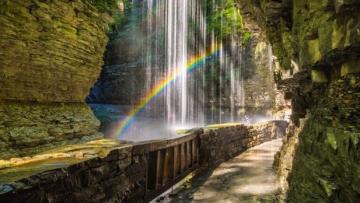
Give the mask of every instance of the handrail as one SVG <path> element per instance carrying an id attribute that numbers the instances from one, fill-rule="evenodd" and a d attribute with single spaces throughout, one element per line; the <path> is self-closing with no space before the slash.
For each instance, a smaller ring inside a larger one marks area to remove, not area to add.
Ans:
<path id="1" fill-rule="evenodd" d="M 199 166 L 199 135 L 202 131 L 197 133 L 193 133 L 179 138 L 168 140 L 162 140 L 133 146 L 133 154 L 145 154 L 147 157 L 146 179 L 145 200 L 151 200 L 175 184 Z"/>

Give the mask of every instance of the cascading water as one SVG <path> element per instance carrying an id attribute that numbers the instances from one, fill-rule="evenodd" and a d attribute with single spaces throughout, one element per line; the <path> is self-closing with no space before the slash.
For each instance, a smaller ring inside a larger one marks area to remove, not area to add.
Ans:
<path id="1" fill-rule="evenodd" d="M 207 124 L 236 121 L 240 119 L 238 109 L 244 106 L 244 91 L 242 74 L 241 57 L 242 44 L 235 26 L 231 28 L 234 32 L 225 39 L 219 37 L 212 28 L 208 27 L 207 5 L 202 4 L 207 1 L 193 0 L 180 1 L 176 0 L 138 0 L 132 12 L 138 12 L 134 16 L 138 18 L 135 28 L 131 28 L 138 33 L 131 33 L 130 29 L 126 30 L 126 35 L 145 36 L 140 42 L 133 43 L 137 47 L 131 47 L 132 43 L 126 44 L 130 47 L 120 47 L 121 49 L 138 50 L 140 43 L 142 52 L 135 60 L 142 64 L 138 72 L 144 72 L 143 78 L 135 78 L 135 80 L 144 80 L 144 86 L 134 87 L 141 92 L 133 95 L 146 95 L 142 98 L 130 98 L 134 103 L 130 105 L 130 110 L 121 110 L 131 112 L 118 120 L 114 127 L 122 130 L 116 130 L 111 134 L 115 134 L 122 139 L 135 141 L 170 137 L 176 134 L 168 128 L 177 127 L 184 127 L 201 126 Z M 153 95 L 152 91 L 158 86 L 160 81 L 172 75 L 176 78 L 165 85 L 164 91 L 160 91 Z M 197 62 L 197 68 L 189 72 L 189 62 L 195 58 L 201 62 Z M 210 61 L 207 56 L 195 57 L 204 55 L 209 50 L 217 50 L 217 54 L 213 55 Z M 215 12 L 226 6 L 222 5 L 215 5 L 214 1 L 212 5 Z M 235 10 L 233 16 L 237 16 Z M 145 106 L 140 108 L 139 104 Z M 151 96 L 150 100 L 146 99 Z"/>
<path id="2" fill-rule="evenodd" d="M 147 41 L 145 50 L 147 57 L 145 63 L 147 68 L 146 85 L 145 92 L 151 88 L 161 78 L 173 72 L 177 69 L 181 69 L 181 73 L 177 80 L 166 90 L 157 102 L 151 106 L 147 107 L 147 111 L 151 111 L 155 108 L 164 115 L 164 120 L 169 124 L 174 125 L 191 123 L 195 122 L 200 123 L 204 122 L 203 110 L 204 104 L 203 78 L 201 73 L 203 68 L 199 68 L 200 70 L 193 75 L 187 74 L 187 63 L 190 57 L 206 49 L 206 20 L 201 7 L 197 0 L 180 1 L 174 0 L 146 0 L 147 8 Z M 201 81 L 194 81 L 197 79 Z"/>

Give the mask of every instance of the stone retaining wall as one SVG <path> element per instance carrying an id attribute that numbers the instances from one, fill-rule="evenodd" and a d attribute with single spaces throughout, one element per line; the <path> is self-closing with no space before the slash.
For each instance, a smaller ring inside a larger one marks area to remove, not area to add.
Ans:
<path id="1" fill-rule="evenodd" d="M 200 165 L 196 167 L 209 167 L 222 162 L 235 156 L 248 148 L 269 140 L 274 139 L 283 135 L 287 126 L 287 122 L 283 121 L 273 121 L 261 124 L 249 126 L 241 125 L 226 126 L 210 129 L 199 129 L 184 137 L 178 138 L 173 140 L 157 141 L 135 145 L 131 145 L 111 151 L 107 157 L 103 158 L 96 158 L 65 168 L 48 171 L 15 182 L 4 185 L 0 185 L 0 202 L 120 202 L 145 202 L 147 193 L 147 176 L 149 166 L 156 163 L 149 162 L 149 156 L 150 152 L 173 144 L 180 141 L 188 136 L 194 137 L 200 141 L 199 148 L 199 155 Z"/>
<path id="2" fill-rule="evenodd" d="M 215 165 L 223 162 L 254 146 L 258 145 L 264 142 L 281 137 L 281 136 L 285 135 L 285 131 L 287 127 L 287 122 L 281 121 L 273 121 L 271 122 L 258 124 L 256 125 L 244 126 L 246 125 L 240 125 L 229 127 L 210 130 L 204 132 L 200 137 L 201 146 L 200 147 L 200 164 L 206 166 L 211 167 Z"/>

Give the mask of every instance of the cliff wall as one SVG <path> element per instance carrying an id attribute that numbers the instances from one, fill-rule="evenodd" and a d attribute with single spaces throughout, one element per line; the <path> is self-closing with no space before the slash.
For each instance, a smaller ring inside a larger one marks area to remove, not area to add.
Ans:
<path id="1" fill-rule="evenodd" d="M 274 75 L 278 85 L 284 92 L 286 97 L 292 100 L 292 120 L 295 126 L 300 126 L 300 119 L 307 117 L 299 129 L 291 131 L 300 137 L 297 143 L 290 135 L 289 141 L 284 148 L 285 152 L 280 153 L 280 167 L 292 169 L 288 179 L 289 185 L 288 202 L 358 202 L 360 197 L 358 169 L 360 165 L 359 156 L 360 109 L 359 100 L 359 74 L 360 36 L 359 32 L 360 24 L 360 2 L 355 0 L 338 1 L 334 0 L 328 0 L 314 1 L 310 0 L 254 1 L 238 0 L 238 4 L 241 9 L 247 11 L 266 31 L 274 53 L 277 57 L 281 67 Z M 290 164 L 288 154 L 285 150 L 295 150 L 292 156 L 293 160 Z M 293 143 L 295 148 L 289 147 L 288 143 Z"/>
<path id="2" fill-rule="evenodd" d="M 103 53 L 107 42 L 107 27 L 110 17 L 97 11 L 97 9 L 85 1 L 79 0 L 61 0 L 55 1 L 39 0 L 2 0 L 0 11 L 0 149 L 0 158 L 8 158 L 41 151 L 48 147 L 61 144 L 77 142 L 84 139 L 101 136 L 97 130 L 99 123 L 84 102 L 90 88 L 97 78 L 101 70 Z"/>
<path id="3" fill-rule="evenodd" d="M 163 37 L 165 30 L 159 25 L 153 22 L 148 16 L 146 9 L 143 5 L 139 5 L 133 4 L 132 8 L 128 11 L 127 15 L 128 21 L 124 24 L 122 29 L 117 30 L 113 38 L 108 45 L 105 54 L 105 63 L 99 79 L 93 87 L 87 101 L 90 103 L 106 103 L 124 105 L 133 105 L 145 94 L 144 89 L 147 90 L 147 81 L 150 77 L 154 80 L 161 78 L 161 64 L 164 60 L 166 53 L 158 50 L 165 50 L 165 40 Z M 272 109 L 278 105 L 275 98 L 278 92 L 275 89 L 275 83 L 272 76 L 272 69 L 275 67 L 270 44 L 264 35 L 263 29 L 252 22 L 245 21 L 245 28 L 251 36 L 245 46 L 240 42 L 235 43 L 230 39 L 224 39 L 224 45 L 229 58 L 235 66 L 235 73 L 239 72 L 243 81 L 235 81 L 238 86 L 242 85 L 244 98 L 239 98 L 236 96 L 234 105 L 239 113 L 271 114 Z M 216 60 L 208 62 L 208 67 L 203 67 L 205 75 L 197 75 L 198 78 L 206 77 L 203 89 L 206 98 L 205 104 L 210 108 L 217 108 L 221 105 L 224 111 L 230 111 L 231 105 L 230 99 L 231 95 L 231 83 L 229 78 L 238 76 L 231 76 L 229 70 L 220 70 L 220 64 Z M 203 35 L 197 30 L 189 32 L 189 47 L 194 46 L 195 42 L 190 42 L 194 35 Z M 146 57 L 150 57 L 159 64 L 151 66 L 152 73 L 149 73 Z M 160 46 L 155 50 L 151 49 L 151 53 L 144 53 L 152 43 Z M 153 30 L 150 33 L 146 26 L 152 21 Z M 210 71 L 212 63 L 215 63 L 215 71 Z M 210 39 L 211 35 L 209 31 L 206 36 Z M 193 50 L 189 48 L 189 52 L 196 51 L 195 46 Z M 238 55 L 242 55 L 238 58 L 233 58 Z M 208 40 L 208 46 L 210 46 L 210 40 Z M 246 100 L 244 105 L 242 100 Z M 223 69 L 228 68 L 224 66 Z"/>

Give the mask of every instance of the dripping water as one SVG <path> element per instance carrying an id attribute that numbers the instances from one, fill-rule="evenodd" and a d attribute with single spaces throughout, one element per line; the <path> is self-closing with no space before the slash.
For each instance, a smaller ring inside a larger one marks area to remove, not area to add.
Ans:
<path id="1" fill-rule="evenodd" d="M 233 34 L 224 42 L 216 35 L 214 30 L 210 30 L 207 26 L 207 14 L 202 4 L 197 0 L 180 1 L 176 0 L 146 0 L 139 3 L 142 17 L 137 29 L 145 33 L 141 49 L 142 53 L 138 61 L 142 61 L 144 73 L 144 78 L 136 78 L 136 80 L 144 80 L 144 86 L 134 88 L 141 92 L 137 95 L 145 95 L 157 82 L 176 69 L 181 69 L 181 76 L 159 95 L 136 116 L 132 125 L 124 134 L 120 135 L 120 139 L 136 141 L 171 137 L 176 135 L 173 130 L 175 128 L 196 127 L 208 124 L 240 121 L 242 118 L 238 111 L 245 106 L 243 74 L 243 67 L 241 62 L 242 46 L 238 35 Z M 194 56 L 216 46 L 222 43 L 219 54 L 210 61 L 205 62 L 193 72 L 187 73 L 187 62 Z M 214 0 L 213 1 L 214 10 L 218 9 Z M 135 101 L 141 98 L 130 98 Z"/>

